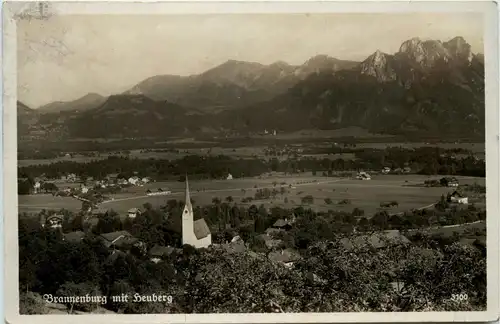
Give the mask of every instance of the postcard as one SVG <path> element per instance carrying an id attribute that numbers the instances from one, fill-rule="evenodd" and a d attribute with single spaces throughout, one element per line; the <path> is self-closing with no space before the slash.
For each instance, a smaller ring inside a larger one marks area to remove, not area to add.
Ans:
<path id="1" fill-rule="evenodd" d="M 499 145 L 498 10 L 492 2 L 13 2 L 4 3 L 3 35 L 4 81 L 3 111 L 6 319 L 10 323 L 203 323 L 464 322 L 497 320 L 499 315 L 498 276 Z"/>

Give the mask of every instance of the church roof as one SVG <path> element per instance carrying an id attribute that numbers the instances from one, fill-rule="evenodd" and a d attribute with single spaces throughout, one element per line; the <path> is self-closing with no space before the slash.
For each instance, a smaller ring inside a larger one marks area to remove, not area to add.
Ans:
<path id="1" fill-rule="evenodd" d="M 201 239 L 206 237 L 211 234 L 205 219 L 199 219 L 195 221 L 194 222 L 194 233 L 197 239 Z"/>

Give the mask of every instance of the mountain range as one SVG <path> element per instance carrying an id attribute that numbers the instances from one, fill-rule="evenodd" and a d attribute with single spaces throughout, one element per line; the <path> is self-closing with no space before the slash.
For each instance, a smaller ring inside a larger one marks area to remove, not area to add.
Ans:
<path id="1" fill-rule="evenodd" d="M 387 54 L 378 50 L 361 62 L 341 60 L 324 55 L 315 56 L 299 66 L 293 66 L 281 61 L 269 65 L 231 60 L 200 74 L 191 76 L 161 75 L 146 79 L 125 92 L 107 97 L 90 94 L 71 102 L 55 102 L 34 110 L 18 103 L 18 121 L 24 125 L 29 121 L 29 129 L 34 129 L 33 120 L 38 120 L 45 125 L 59 125 L 66 137 L 90 138 L 103 137 L 159 137 L 214 133 L 236 133 L 245 134 L 270 129 L 281 131 L 294 131 L 307 128 L 336 129 L 351 126 L 358 126 L 372 131 L 396 134 L 411 132 L 443 133 L 477 135 L 484 134 L 484 55 L 471 53 L 470 45 L 461 37 L 456 37 L 446 42 L 413 38 L 403 42 L 395 54 Z M 27 127 L 18 128 L 25 134 Z"/>

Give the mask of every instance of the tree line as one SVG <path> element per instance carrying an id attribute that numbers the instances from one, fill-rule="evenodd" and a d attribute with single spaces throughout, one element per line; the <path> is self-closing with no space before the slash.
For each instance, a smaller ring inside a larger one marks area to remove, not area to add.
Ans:
<path id="1" fill-rule="evenodd" d="M 371 149 L 363 149 L 355 153 L 356 159 L 334 159 L 309 157 L 305 158 L 290 158 L 282 160 L 274 158 L 268 160 L 258 158 L 238 159 L 222 155 L 215 156 L 207 155 L 189 155 L 177 160 L 132 158 L 121 156 L 113 156 L 106 159 L 82 163 L 63 161 L 49 164 L 18 167 L 18 178 L 32 178 L 44 175 L 50 179 L 59 178 L 64 175 L 73 173 L 84 179 L 88 177 L 99 179 L 104 178 L 110 174 L 117 174 L 122 177 L 126 178 L 133 175 L 146 176 L 159 180 L 183 179 L 184 174 L 188 173 L 192 178 L 205 179 L 225 179 L 230 172 L 235 177 L 257 176 L 272 171 L 291 173 L 310 171 L 316 172 L 321 171 L 325 174 L 332 175 L 334 171 L 379 170 L 387 166 L 394 168 L 410 167 L 413 172 L 430 175 L 441 174 L 485 177 L 485 161 L 470 156 L 459 158 L 443 155 L 441 149 L 424 147 L 413 150 L 398 148 L 388 148 L 383 150 Z"/>

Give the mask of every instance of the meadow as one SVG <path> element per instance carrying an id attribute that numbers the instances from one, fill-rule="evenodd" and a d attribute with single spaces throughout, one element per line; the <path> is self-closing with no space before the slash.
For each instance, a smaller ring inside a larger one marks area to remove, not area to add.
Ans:
<path id="1" fill-rule="evenodd" d="M 189 181 L 191 197 L 194 201 L 194 206 L 202 206 L 212 204 L 212 198 L 217 197 L 224 202 L 229 195 L 237 205 L 262 204 L 267 207 L 279 206 L 288 208 L 302 206 L 318 211 L 338 210 L 350 212 L 355 208 L 362 209 L 368 217 L 381 210 L 380 202 L 398 201 L 399 206 L 386 209 L 390 214 L 428 206 L 438 201 L 442 195 L 454 190 L 441 187 L 429 188 L 417 186 L 426 180 L 439 178 L 434 177 L 415 175 L 377 175 L 368 181 L 343 178 L 313 176 L 309 174 L 289 176 L 276 174 L 271 176 L 228 180 Z M 184 200 L 185 182 L 171 181 L 169 182 L 155 182 L 139 187 L 124 188 L 121 192 L 110 196 L 111 200 L 107 201 L 100 205 L 104 209 L 112 209 L 125 217 L 128 209 L 136 207 L 141 208 L 146 202 L 156 207 L 163 205 L 170 199 Z M 19 196 L 19 208 L 21 212 L 35 212 L 42 209 L 56 209 L 63 208 L 76 211 L 81 208 L 81 203 L 75 199 L 66 197 L 54 197 L 50 195 L 30 195 L 28 196 Z M 250 202 L 242 203 L 243 198 L 254 197 L 256 190 L 264 188 L 275 189 L 279 192 L 274 199 L 254 200 Z M 461 184 L 476 184 L 484 185 L 484 178 L 475 178 L 459 177 Z M 146 190 L 156 191 L 159 189 L 172 191 L 169 196 L 146 196 Z M 310 195 L 314 198 L 313 204 L 301 204 L 301 198 Z M 281 185 L 285 191 L 284 195 L 279 194 Z M 348 200 L 349 204 L 337 204 L 343 200 Z M 330 205 L 325 202 L 326 198 L 332 199 Z"/>
<path id="2" fill-rule="evenodd" d="M 181 158 L 188 155 L 199 154 L 224 155 L 236 158 L 248 158 L 255 157 L 266 158 L 264 151 L 268 146 L 263 145 L 244 146 L 235 148 L 218 146 L 215 142 L 212 147 L 196 148 L 191 148 L 187 147 L 178 150 L 178 152 L 168 151 L 147 151 L 147 148 L 142 149 L 130 150 L 130 158 L 148 159 L 152 158 L 173 160 Z M 369 142 L 365 143 L 361 142 L 356 144 L 356 149 L 370 148 L 373 149 L 384 149 L 388 147 L 416 148 L 423 147 L 439 147 L 445 149 L 466 149 L 472 151 L 478 158 L 484 158 L 485 154 L 485 143 L 433 143 L 411 142 L 406 143 L 400 142 Z M 121 152 L 117 151 L 116 152 L 100 153 L 95 156 L 87 156 L 77 153 L 70 157 L 62 157 L 47 159 L 24 159 L 18 160 L 18 166 L 22 167 L 31 165 L 48 164 L 56 162 L 71 161 L 81 163 L 104 159 L 110 156 L 125 155 Z M 346 160 L 354 158 L 354 154 L 349 153 L 327 155 L 315 154 L 309 156 L 319 158 L 337 159 L 341 158 Z M 332 140 L 327 143 L 315 145 L 320 146 L 330 147 Z"/>

